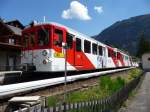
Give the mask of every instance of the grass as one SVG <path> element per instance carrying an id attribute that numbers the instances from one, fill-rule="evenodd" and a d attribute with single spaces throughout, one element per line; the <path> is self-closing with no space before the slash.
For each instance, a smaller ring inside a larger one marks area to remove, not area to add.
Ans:
<path id="1" fill-rule="evenodd" d="M 95 99 L 99 99 L 104 98 L 112 94 L 120 89 L 127 83 L 135 78 L 140 75 L 142 71 L 139 69 L 134 69 L 130 70 L 126 77 L 121 77 L 119 76 L 115 78 L 111 78 L 111 76 L 102 76 L 99 78 L 99 82 L 98 86 L 90 87 L 82 90 L 76 91 L 69 93 L 68 94 L 67 99 L 67 103 L 72 103 L 76 102 L 87 101 Z M 63 95 L 58 95 L 56 96 L 52 96 L 48 97 L 48 104 L 49 106 L 53 106 L 59 104 L 63 102 Z"/>
<path id="2" fill-rule="evenodd" d="M 130 70 L 126 78 L 125 79 L 126 83 L 130 82 L 130 81 L 139 76 L 142 72 L 142 70 L 137 68 Z"/>
<path id="3" fill-rule="evenodd" d="M 48 99 L 48 106 L 52 106 L 56 105 L 59 101 L 58 97 L 54 96 L 49 96 Z"/>
<path id="4" fill-rule="evenodd" d="M 110 95 L 122 88 L 125 84 L 125 80 L 123 78 L 119 77 L 115 78 L 116 79 L 111 79 L 111 77 L 109 76 L 102 76 L 104 77 L 100 77 L 99 85 L 101 90 L 104 91 L 106 91 L 106 94 Z"/>

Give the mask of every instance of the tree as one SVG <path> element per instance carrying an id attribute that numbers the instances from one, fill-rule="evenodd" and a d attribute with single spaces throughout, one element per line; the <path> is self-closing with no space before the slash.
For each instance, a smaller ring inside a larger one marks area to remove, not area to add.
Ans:
<path id="1" fill-rule="evenodd" d="M 150 52 L 150 42 L 146 37 L 144 33 L 143 32 L 140 36 L 140 37 L 138 45 L 137 55 L 140 59 L 142 55 L 147 52 Z"/>

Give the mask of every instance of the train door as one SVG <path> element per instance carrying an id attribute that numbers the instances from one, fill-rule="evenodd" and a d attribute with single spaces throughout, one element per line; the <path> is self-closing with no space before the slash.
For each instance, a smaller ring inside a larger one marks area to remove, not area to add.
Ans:
<path id="1" fill-rule="evenodd" d="M 116 67 L 116 62 L 115 53 L 113 48 L 108 47 L 107 50 L 108 48 L 108 56 L 107 63 L 107 67 L 112 67 L 110 68 L 115 67 Z"/>
<path id="2" fill-rule="evenodd" d="M 76 38 L 75 45 L 75 56 L 74 54 L 75 58 L 74 57 L 75 61 L 75 66 L 82 66 L 83 62 L 82 61 L 82 54 L 81 43 L 81 39 L 80 38 Z"/>
<path id="3" fill-rule="evenodd" d="M 98 47 L 99 54 L 98 55 L 98 62 L 97 60 L 98 64 L 98 68 L 105 68 L 106 66 L 106 51 L 105 47 L 104 47 L 100 45 Z"/>
<path id="4" fill-rule="evenodd" d="M 102 46 L 99 45 L 98 48 L 98 53 L 99 51 L 97 60 L 98 66 L 98 68 L 102 68 L 103 66 L 103 59 L 102 54 L 103 56 Z"/>
<path id="5" fill-rule="evenodd" d="M 103 60 L 103 68 L 106 68 L 107 62 L 106 49 L 105 47 L 102 47 Z"/>
<path id="6" fill-rule="evenodd" d="M 115 66 L 118 67 L 119 66 L 118 63 L 117 54 L 117 50 L 115 48 L 113 51 L 113 55 Z"/>
<path id="7" fill-rule="evenodd" d="M 55 52 L 55 57 L 60 57 L 63 55 L 60 53 L 63 53 L 62 44 L 63 41 L 64 43 L 65 39 L 65 35 L 66 35 L 64 30 L 63 29 L 58 27 L 54 27 L 53 39 L 53 43 L 54 43 L 53 47 L 56 53 Z"/>

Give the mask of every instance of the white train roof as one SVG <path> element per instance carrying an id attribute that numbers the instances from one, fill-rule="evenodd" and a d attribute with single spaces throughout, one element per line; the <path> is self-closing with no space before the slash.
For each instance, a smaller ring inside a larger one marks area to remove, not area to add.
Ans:
<path id="1" fill-rule="evenodd" d="M 115 49 L 115 51 L 119 51 L 124 54 L 127 55 L 126 53 L 121 50 L 117 48 L 114 48 L 99 41 L 98 41 L 91 37 L 77 31 L 69 27 L 56 22 L 35 22 L 34 25 L 35 26 L 47 24 L 55 25 L 59 27 L 63 27 L 70 33 L 76 36 L 77 37 L 91 41 L 95 43 L 99 43 L 97 44 L 105 47 L 107 47 L 105 46 Z M 28 27 L 30 26 L 26 27 L 26 28 L 30 28 Z"/>
<path id="2" fill-rule="evenodd" d="M 92 38 L 91 37 L 77 31 L 71 28 L 61 24 L 54 22 L 50 22 L 50 24 L 51 24 L 62 27 L 66 28 L 68 32 L 72 34 L 77 36 L 78 37 L 82 38 L 83 39 L 89 40 L 102 45 L 103 46 L 107 46 L 101 42 L 98 41 Z"/>
<path id="3" fill-rule="evenodd" d="M 91 41 L 95 43 L 97 43 L 102 46 L 107 46 L 105 44 L 96 40 L 91 37 L 81 33 L 71 28 L 61 24 L 54 22 L 37 22 L 39 23 L 35 22 L 34 25 L 35 26 L 47 24 L 55 25 L 60 27 L 64 27 L 68 32 L 76 36 L 77 37 Z M 26 28 L 30 28 L 28 27 L 30 26 L 26 27 Z"/>

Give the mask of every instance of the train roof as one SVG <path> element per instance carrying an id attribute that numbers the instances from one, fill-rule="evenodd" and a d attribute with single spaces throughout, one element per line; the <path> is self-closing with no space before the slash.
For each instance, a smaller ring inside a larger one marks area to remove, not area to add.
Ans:
<path id="1" fill-rule="evenodd" d="M 54 25 L 59 27 L 63 27 L 70 33 L 77 36 L 77 37 L 91 41 L 99 44 L 103 46 L 105 46 L 107 45 L 103 43 L 99 41 L 98 41 L 95 39 L 91 37 L 77 31 L 67 26 L 54 22 L 37 22 L 39 23 L 34 23 L 34 26 L 45 25 L 49 24 L 50 25 Z M 27 29 L 31 26 L 29 26 L 24 29 Z"/>
<path id="2" fill-rule="evenodd" d="M 105 44 L 99 41 L 98 41 L 91 37 L 77 31 L 67 26 L 54 22 L 50 22 L 50 24 L 58 26 L 63 27 L 66 29 L 67 29 L 68 32 L 72 34 L 80 37 L 81 38 L 89 40 L 102 45 L 103 46 L 107 46 Z"/>
<path id="3" fill-rule="evenodd" d="M 39 23 L 34 23 L 34 26 L 45 25 L 49 24 L 50 25 L 55 25 L 56 26 L 65 28 L 68 32 L 74 35 L 76 35 L 76 36 L 81 38 L 84 39 L 97 43 L 99 43 L 97 44 L 105 47 L 108 47 L 116 50 L 117 51 L 118 51 L 126 55 L 128 55 L 128 54 L 121 50 L 117 48 L 112 47 L 101 42 L 91 37 L 77 31 L 69 27 L 56 22 L 37 22 Z M 30 27 L 29 25 L 28 27 L 24 28 L 26 29 Z"/>

